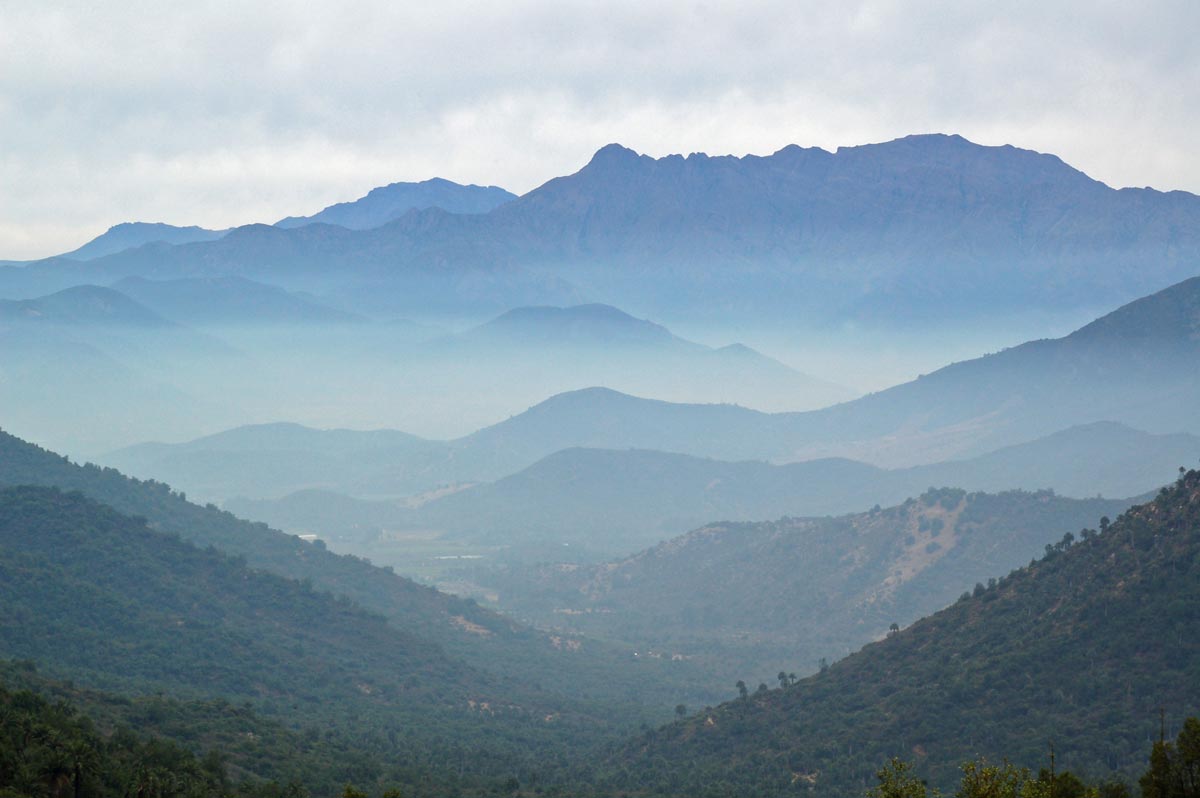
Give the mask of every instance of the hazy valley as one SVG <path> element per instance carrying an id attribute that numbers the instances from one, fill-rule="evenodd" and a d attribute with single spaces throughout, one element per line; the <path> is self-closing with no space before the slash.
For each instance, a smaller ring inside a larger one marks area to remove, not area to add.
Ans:
<path id="1" fill-rule="evenodd" d="M 579 169 L 522 193 L 441 179 L 391 183 L 317 211 L 225 229 L 128 221 L 57 257 L 0 264 L 0 791 L 18 796 L 214 796 L 753 795 L 860 796 L 894 756 L 934 788 L 953 792 L 961 763 L 979 757 L 1040 768 L 1047 742 L 1097 798 L 1143 774 L 1153 741 L 1200 711 L 1197 649 L 1200 416 L 1200 198 L 1187 192 L 1110 188 L 1052 155 L 940 134 L 831 150 L 787 146 L 768 156 L 648 156 L 609 144 Z M 1030 770 L 1022 798 L 1065 798 Z"/>

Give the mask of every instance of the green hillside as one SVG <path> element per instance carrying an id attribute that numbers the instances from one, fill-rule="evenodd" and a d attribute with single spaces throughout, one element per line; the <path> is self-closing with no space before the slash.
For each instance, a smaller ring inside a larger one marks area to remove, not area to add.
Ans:
<path id="1" fill-rule="evenodd" d="M 1044 764 L 1048 741 L 1054 741 L 1059 766 L 1096 780 L 1115 773 L 1137 778 L 1150 742 L 1159 732 L 1159 708 L 1166 708 L 1169 732 L 1200 706 L 1200 640 L 1195 633 L 1200 611 L 1200 472 L 1191 471 L 1153 501 L 1130 510 L 1101 531 L 1065 536 L 1040 559 L 945 609 L 788 688 L 756 692 L 643 736 L 608 763 L 602 781 L 611 788 L 660 790 L 677 795 L 851 795 L 874 783 L 874 772 L 892 756 L 916 760 L 918 774 L 945 790 L 957 781 L 957 765 L 980 754 L 1036 768 Z"/>
<path id="2" fill-rule="evenodd" d="M 31 484 L 76 490 L 125 514 L 145 517 L 153 528 L 177 534 L 187 541 L 243 557 L 249 566 L 294 579 L 309 580 L 314 588 L 345 596 L 388 619 L 394 627 L 442 646 L 449 654 L 480 670 L 510 677 L 576 698 L 597 700 L 595 711 L 625 723 L 665 716 L 676 702 L 694 695 L 698 679 L 687 663 L 638 662 L 628 651 L 577 638 L 543 634 L 476 605 L 419 585 L 358 558 L 338 555 L 262 525 L 243 521 L 213 506 L 199 507 L 160 482 L 131 480 L 113 469 L 75 465 L 65 458 L 0 432 L 0 486 Z"/>
<path id="3" fill-rule="evenodd" d="M 144 696 L 104 692 L 46 676 L 29 661 L 0 661 L 0 795 L 6 788 L 20 795 L 54 798 L 66 790 L 73 794 L 78 781 L 82 798 L 125 798 L 138 792 L 139 783 L 155 786 L 146 796 L 253 796 L 263 798 L 299 798 L 340 795 L 348 782 L 372 796 L 402 787 L 401 795 L 421 796 L 450 794 L 463 782 L 436 776 L 422 763 L 406 763 L 389 755 L 390 739 L 361 729 L 343 732 L 315 724 L 294 730 L 257 712 L 247 703 L 235 703 L 223 698 L 181 700 L 160 694 Z M 514 776 L 509 776 L 481 788 L 488 792 Z M 532 771 L 527 770 L 515 777 L 529 779 Z"/>
<path id="4" fill-rule="evenodd" d="M 185 795 L 200 782 L 206 794 L 279 796 L 280 784 L 298 784 L 314 792 L 332 793 L 353 778 L 374 779 L 381 769 L 366 754 L 354 752 L 346 740 L 311 729 L 294 731 L 228 699 L 172 699 L 160 695 L 130 696 L 96 690 L 44 675 L 30 661 L 0 661 L 0 782 L 0 789 L 9 788 L 26 795 L 52 795 L 62 782 L 63 770 L 45 765 L 68 761 L 70 788 L 74 790 L 76 760 L 81 765 L 78 778 L 84 796 L 127 796 L 130 784 L 147 771 Z"/>
<path id="5" fill-rule="evenodd" d="M 65 703 L 52 701 L 28 691 L 13 692 L 0 685 L 0 795 L 43 798 L 72 795 L 78 798 L 122 798 L 133 794 L 226 796 L 233 794 L 219 760 L 201 760 L 185 749 L 162 741 L 142 739 L 127 730 L 107 738 L 98 733 L 92 720 Z M 254 794 L 248 789 L 240 794 Z"/>
<path id="6" fill-rule="evenodd" d="M 436 645 L 390 626 L 383 618 L 306 584 L 250 569 L 240 560 L 211 549 L 200 549 L 76 494 L 36 486 L 0 490 L 0 656 L 35 661 L 49 673 L 93 687 L 144 696 L 162 693 L 186 699 L 221 699 L 250 703 L 263 714 L 296 729 L 308 725 L 331 732 L 334 743 L 357 739 L 356 749 L 376 761 L 446 783 L 481 784 L 560 759 L 573 747 L 593 745 L 612 730 L 570 702 L 549 696 L 528 685 L 483 674 L 452 659 Z"/>

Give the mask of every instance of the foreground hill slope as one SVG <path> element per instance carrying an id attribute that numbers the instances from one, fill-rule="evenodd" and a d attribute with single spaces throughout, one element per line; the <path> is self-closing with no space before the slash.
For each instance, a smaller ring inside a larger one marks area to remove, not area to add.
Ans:
<path id="1" fill-rule="evenodd" d="M 943 789 L 952 788 L 958 763 L 980 754 L 1033 767 L 1045 761 L 1047 741 L 1053 740 L 1060 767 L 1095 777 L 1116 773 L 1129 777 L 1144 767 L 1145 744 L 1158 732 L 1158 709 L 1165 706 L 1174 724 L 1200 707 L 1200 641 L 1192 631 L 1200 610 L 1200 472 L 1190 471 L 1149 503 L 1130 509 L 1102 532 L 1064 538 L 1041 559 L 945 609 L 789 688 L 756 694 L 651 733 L 628 747 L 614 765 L 630 775 L 616 778 L 622 786 L 661 787 L 674 794 L 704 794 L 731 785 L 753 786 L 760 795 L 845 795 L 871 785 L 874 771 L 891 756 L 917 760 L 919 773 Z"/>
<path id="2" fill-rule="evenodd" d="M 77 494 L 27 486 L 0 490 L 0 599 L 6 611 L 0 626 L 0 656 L 33 660 L 50 672 L 92 686 L 146 695 L 160 691 L 188 697 L 249 701 L 267 715 L 294 724 L 325 723 L 342 734 L 378 735 L 392 741 L 391 760 L 447 778 L 467 764 L 448 760 L 465 745 L 477 751 L 469 768 L 477 778 L 496 778 L 534 755 L 596 738 L 605 726 L 564 702 L 518 681 L 493 678 L 451 659 L 439 647 L 345 600 L 306 584 L 248 568 L 243 560 L 193 546 Z"/>
<path id="3" fill-rule="evenodd" d="M 211 549 L 204 551 L 81 496 L 51 488 L 23 486 L 0 491 L 0 548 L 3 552 L 4 602 L 9 619 L 0 642 L 5 656 L 38 660 L 56 671 L 74 673 L 93 682 L 204 691 L 241 696 L 256 691 L 277 698 L 314 689 L 308 679 L 317 671 L 333 666 L 322 657 L 350 660 L 349 653 L 358 648 L 363 656 L 354 666 L 381 673 L 389 660 L 401 672 L 445 673 L 450 662 L 437 647 L 390 628 L 381 619 L 288 579 L 250 571 L 245 565 Z M 341 691 L 365 675 L 347 673 L 330 687 Z M 278 648 L 285 644 L 297 646 L 291 657 Z"/>

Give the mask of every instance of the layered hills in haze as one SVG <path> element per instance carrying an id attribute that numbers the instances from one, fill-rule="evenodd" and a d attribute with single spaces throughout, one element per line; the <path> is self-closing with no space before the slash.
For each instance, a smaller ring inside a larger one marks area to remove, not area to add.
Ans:
<path id="1" fill-rule="evenodd" d="M 885 467 L 903 467 L 976 457 L 1016 443 L 1033 441 L 1073 427 L 1111 421 L 1158 434 L 1200 432 L 1192 407 L 1200 403 L 1199 281 L 1197 277 L 1130 304 L 1060 339 L 1036 341 L 971 361 L 954 364 L 912 382 L 825 409 L 803 413 L 765 413 L 731 405 L 685 404 L 638 398 L 600 387 L 554 396 L 523 413 L 450 443 L 422 446 L 413 455 L 398 451 L 389 465 L 390 488 L 376 480 L 371 490 L 322 483 L 292 483 L 292 488 L 325 487 L 360 495 L 393 496 L 416 493 L 448 483 L 495 480 L 527 467 L 550 454 L 569 448 L 644 449 L 724 460 L 756 460 L 781 463 L 836 456 Z M 170 448 L 115 453 L 110 460 L 140 475 L 159 474 L 199 491 L 209 480 L 198 470 L 190 471 L 183 448 L 169 468 L 158 464 Z M 1048 447 L 1037 457 L 1023 458 L 1023 468 L 1032 462 L 1069 466 Z M 252 487 L 257 479 L 246 473 L 246 495 L 264 497 L 285 492 L 278 484 L 268 492 Z M 979 488 L 1003 487 L 1002 483 L 984 482 Z"/>
<path id="2" fill-rule="evenodd" d="M 1053 489 L 1068 496 L 1121 498 L 1145 493 L 1171 476 L 1180 463 L 1200 462 L 1200 438 L 1186 435 L 1153 436 L 1114 425 L 1104 424 L 1069 431 L 971 459 L 889 471 L 848 460 L 824 459 L 778 466 L 754 461 L 728 462 L 643 450 L 566 449 L 549 456 L 516 474 L 429 500 L 413 511 L 393 512 L 382 528 L 414 527 L 444 530 L 450 537 L 494 544 L 569 544 L 578 558 L 590 553 L 614 556 L 648 546 L 716 519 L 745 521 L 789 515 L 829 515 L 898 503 L 935 485 L 954 485 L 973 491 Z M 273 503 L 235 503 L 243 515 L 295 527 L 288 519 L 288 497 Z M 346 521 L 361 518 L 347 509 Z M 307 532 L 323 528 L 310 523 Z"/>
<path id="3" fill-rule="evenodd" d="M 647 320 L 637 319 L 613 307 L 600 304 L 592 304 L 565 308 L 545 306 L 525 307 L 509 311 L 467 332 L 464 337 L 487 345 L 520 344 L 536 344 L 558 346 L 575 344 L 587 347 L 668 346 L 687 343 L 675 337 L 667 328 Z"/>
<path id="4" fill-rule="evenodd" d="M 265 324 L 316 325 L 365 321 L 362 317 L 332 308 L 304 295 L 236 276 L 207 277 L 157 281 L 138 277 L 128 277 L 113 284 L 113 289 L 134 299 L 173 320 L 200 326 L 251 326 Z"/>
<path id="5" fill-rule="evenodd" d="M 614 390 L 672 400 L 748 404 L 769 409 L 815 409 L 855 397 L 855 390 L 814 378 L 743 345 L 734 344 L 713 348 L 679 337 L 665 327 L 608 305 L 589 304 L 566 307 L 542 306 L 516 308 L 459 335 L 437 341 L 422 357 L 434 359 L 429 371 L 451 371 L 458 376 L 463 390 L 470 390 L 468 384 L 519 385 L 543 397 L 561 392 L 563 388 L 602 385 Z"/>
<path id="6" fill-rule="evenodd" d="M 1089 780 L 1136 775 L 1163 708 L 1200 713 L 1200 471 L 1200 394 L 1200 196 L 1108 187 L 1050 155 L 939 134 L 833 150 L 789 146 L 765 157 L 645 156 L 613 143 L 578 170 L 522 194 L 439 179 L 391 184 L 312 214 L 221 230 L 129 222 L 58 258 L 0 265 L 0 423 L 43 445 L 121 468 L 84 465 L 0 431 L 0 769 L 52 798 L 89 798 L 107 756 L 106 789 L 132 773 L 128 795 L 157 795 L 146 751 L 179 764 L 186 786 L 231 798 L 298 798 L 300 787 L 261 782 L 301 774 L 319 795 L 367 798 L 348 783 L 362 777 L 372 795 L 579 795 L 860 795 L 892 755 L 909 760 L 928 785 L 949 790 L 963 760 L 979 755 L 1036 767 L 1050 739 L 1061 763 Z M 77 698 L 100 729 L 49 698 Z M 232 790 L 223 761 L 246 783 Z"/>
<path id="7" fill-rule="evenodd" d="M 559 549 L 556 557 L 576 560 L 625 555 L 715 520 L 746 521 L 782 516 L 839 514 L 898 503 L 935 485 L 956 485 L 972 491 L 1047 490 L 1078 498 L 1100 495 L 1111 498 L 1141 495 L 1170 478 L 1180 463 L 1200 462 L 1200 439 L 1187 435 L 1153 436 L 1107 422 L 1071 429 L 1031 443 L 1010 447 L 972 459 L 890 471 L 851 461 L 824 459 L 782 466 L 753 461 L 729 462 L 644 450 L 566 449 L 548 456 L 528 468 L 495 481 L 429 493 L 404 502 L 359 499 L 319 484 L 319 474 L 309 471 L 307 485 L 277 499 L 234 497 L 222 502 L 232 512 L 299 534 L 318 534 L 336 548 L 349 545 L 357 552 L 371 552 L 373 544 L 399 530 L 416 529 L 439 533 L 449 540 L 504 547 L 511 559 L 523 548 L 541 559 L 551 547 Z M 296 474 L 284 449 L 269 457 L 223 455 L 248 473 L 254 466 L 276 477 L 275 487 Z M 211 490 L 220 478 L 234 491 L 233 477 L 218 470 L 223 456 L 213 453 L 207 484 Z M 195 455 L 192 473 L 199 479 L 201 458 Z M 172 462 L 168 455 L 157 466 L 165 472 Z M 313 456 L 313 466 L 330 460 Z"/>
<path id="8" fill-rule="evenodd" d="M 1082 424 L 1111 420 L 1156 433 L 1200 432 L 1196 415 L 1189 410 L 1200 401 L 1200 312 L 1200 278 L 1193 278 L 1131 303 L 1062 338 L 1035 341 L 969 361 L 953 364 L 916 380 L 836 406 L 805 413 L 762 413 L 739 407 L 673 403 L 635 398 L 600 389 L 557 396 L 520 415 L 471 436 L 472 444 L 510 453 L 558 450 L 572 446 L 615 448 L 637 447 L 734 460 L 751 459 L 786 462 L 833 454 L 885 466 L 905 466 L 979 454 Z"/>
<path id="9" fill-rule="evenodd" d="M 540 558 L 553 547 L 558 557 L 573 561 L 624 555 L 716 520 L 744 521 L 788 515 L 836 514 L 900 502 L 935 485 L 963 485 L 972 490 L 1035 490 L 1053 487 L 1068 495 L 1118 497 L 1145 493 L 1174 473 L 1178 464 L 1200 460 L 1200 440 L 1187 436 L 1150 436 L 1126 428 L 1078 429 L 975 459 L 890 472 L 851 461 L 829 459 L 779 466 L 751 461 L 733 463 L 644 450 L 569 449 L 550 455 L 527 469 L 492 482 L 434 491 L 404 501 L 362 500 L 322 487 L 303 488 L 276 499 L 231 498 L 223 502 L 230 511 L 299 534 L 317 534 L 336 548 L 352 544 L 354 552 L 371 552 L 372 545 L 404 529 L 438 533 L 448 541 L 503 547 L 511 559 L 524 549 Z M 1113 452 L 1117 462 L 1137 465 L 1126 475 L 1105 467 L 1105 452 Z M 1063 461 L 1041 464 L 1037 453 L 1052 449 Z M 293 471 L 276 466 L 276 474 L 284 479 Z M 1075 469 L 1068 461 L 1076 459 L 1089 465 Z M 382 551 L 367 556 L 385 557 Z"/>
<path id="10" fill-rule="evenodd" d="M 0 411 L 6 424 L 16 425 L 41 438 L 92 446 L 157 428 L 160 434 L 189 426 L 209 408 L 171 379 L 182 369 L 203 369 L 230 362 L 238 354 L 224 342 L 169 320 L 123 294 L 101 286 L 81 285 L 29 300 L 0 300 Z"/>
<path id="11" fill-rule="evenodd" d="M 779 670 L 804 674 L 816 670 L 819 659 L 836 660 L 886 633 L 891 623 L 906 625 L 949 604 L 980 581 L 1025 564 L 1068 531 L 1091 526 L 1130 507 L 1131 501 L 1065 499 L 1047 491 L 986 494 L 946 488 L 927 492 L 898 506 L 838 517 L 786 518 L 771 522 L 710 524 L 629 557 L 597 565 L 553 564 L 477 571 L 477 576 L 498 607 L 544 626 L 634 643 L 644 650 L 667 651 L 706 660 L 733 680 L 772 680 Z"/>

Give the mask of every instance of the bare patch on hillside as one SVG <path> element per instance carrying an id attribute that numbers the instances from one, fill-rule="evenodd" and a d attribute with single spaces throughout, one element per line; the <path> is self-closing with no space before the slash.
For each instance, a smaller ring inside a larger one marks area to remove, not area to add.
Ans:
<path id="1" fill-rule="evenodd" d="M 900 585 L 911 580 L 938 561 L 958 544 L 957 521 L 967 504 L 964 496 L 953 509 L 947 509 L 940 502 L 929 506 L 918 503 L 910 514 L 903 548 L 890 569 L 889 574 L 868 601 L 873 601 L 892 595 Z"/>
<path id="2" fill-rule="evenodd" d="M 463 616 L 451 616 L 451 622 L 463 630 L 472 634 L 483 636 L 490 636 L 494 633 L 486 628 L 467 619 Z"/>

